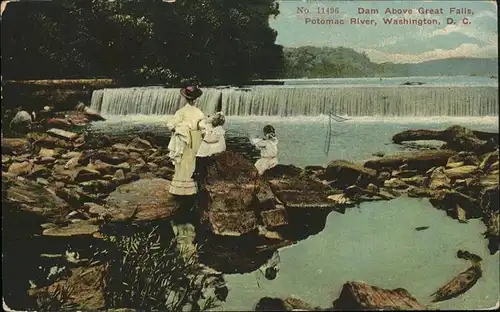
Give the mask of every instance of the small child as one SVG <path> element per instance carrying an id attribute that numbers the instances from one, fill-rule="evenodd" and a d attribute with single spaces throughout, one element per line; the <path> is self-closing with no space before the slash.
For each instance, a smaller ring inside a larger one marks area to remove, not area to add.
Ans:
<path id="1" fill-rule="evenodd" d="M 278 140 L 276 136 L 274 127 L 270 125 L 266 125 L 263 130 L 264 134 L 264 138 L 253 138 L 249 141 L 254 145 L 260 150 L 261 154 L 261 158 L 254 164 L 257 169 L 260 176 L 267 170 L 274 167 L 278 164 L 277 154 L 278 154 L 277 146 L 278 144 Z"/>
<path id="2" fill-rule="evenodd" d="M 223 126 L 225 123 L 225 118 L 222 112 L 218 112 L 206 122 L 206 127 L 201 144 L 196 156 L 196 163 L 195 174 L 199 188 L 201 188 L 207 174 L 206 170 L 210 160 L 210 156 L 226 151 L 225 132 Z"/>
<path id="3" fill-rule="evenodd" d="M 218 112 L 211 120 L 211 122 L 207 122 L 207 127 L 201 144 L 196 157 L 208 157 L 215 154 L 220 153 L 226 150 L 225 133 L 223 126 L 225 123 L 225 118 L 222 112 Z"/>

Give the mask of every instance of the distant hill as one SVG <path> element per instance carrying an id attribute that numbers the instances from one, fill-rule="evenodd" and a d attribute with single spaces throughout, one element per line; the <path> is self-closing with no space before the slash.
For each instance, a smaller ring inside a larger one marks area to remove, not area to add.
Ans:
<path id="1" fill-rule="evenodd" d="M 489 76 L 498 74 L 498 58 L 448 58 L 450 59 L 434 60 L 428 61 L 416 64 L 403 64 L 409 67 L 409 73 L 413 76 L 446 75 L 450 76 L 461 75 L 487 75 Z"/>
<path id="2" fill-rule="evenodd" d="M 285 70 L 283 74 L 284 78 L 301 78 L 354 77 L 383 77 L 406 76 L 437 76 L 444 75 L 448 76 L 465 75 L 477 75 L 488 76 L 497 75 L 498 67 L 498 58 L 453 58 L 437 60 L 433 60 L 415 64 L 404 63 L 400 64 L 390 63 L 384 63 L 380 64 L 372 62 L 366 54 L 357 52 L 353 49 L 341 47 L 334 48 L 328 47 L 318 47 L 307 46 L 296 48 L 284 48 L 285 64 Z"/>

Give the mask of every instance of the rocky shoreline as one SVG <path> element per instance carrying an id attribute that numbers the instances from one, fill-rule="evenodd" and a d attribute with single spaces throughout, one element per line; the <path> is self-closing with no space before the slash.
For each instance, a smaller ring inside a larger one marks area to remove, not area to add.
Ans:
<path id="1" fill-rule="evenodd" d="M 41 309 L 40 302 L 65 302 L 83 309 L 140 308 L 132 301 L 126 303 L 124 296 L 135 297 L 112 283 L 116 278 L 112 270 L 130 263 L 117 261 L 117 255 L 124 255 L 124 247 L 112 255 L 118 239 L 134 236 L 137 232 L 152 233 L 143 240 L 137 238 L 150 253 L 160 247 L 150 247 L 148 239 L 157 235 L 161 250 L 177 250 L 142 262 L 144 267 L 165 257 L 184 257 L 189 249 L 191 258 L 168 269 L 171 275 L 182 270 L 192 270 L 191 276 L 202 276 L 205 282 L 183 281 L 191 286 L 176 290 L 175 301 L 177 309 L 189 304 L 194 310 L 202 295 L 181 298 L 177 295 L 190 289 L 204 291 L 206 278 L 225 274 L 253 272 L 265 263 L 279 247 L 295 243 L 323 230 L 328 213 L 341 213 L 363 201 L 390 200 L 400 196 L 429 198 L 432 204 L 460 222 L 480 217 L 488 229 L 484 234 L 492 254 L 499 250 L 498 176 L 499 172 L 498 134 L 473 131 L 456 125 L 443 131 L 411 130 L 393 136 L 395 144 L 414 140 L 435 139 L 447 143 L 442 148 L 385 156 L 362 163 L 334 160 L 326 166 L 310 166 L 302 169 L 292 165 L 279 165 L 259 177 L 251 161 L 239 153 L 230 151 L 214 156 L 209 166 L 204 188 L 196 198 L 175 198 L 167 192 L 174 171 L 164 145 L 152 139 L 137 137 L 118 142 L 112 138 L 93 139 L 82 133 L 68 131 L 73 126 L 100 119 L 81 112 L 72 114 L 65 113 L 56 123 L 53 118 L 45 119 L 43 131 L 19 137 L 2 137 L 2 197 L 4 220 L 4 267 L 12 271 L 4 279 L 13 286 L 4 296 L 11 308 L 28 308 L 20 305 L 32 300 L 29 307 Z M 404 289 L 386 290 L 360 282 L 349 281 L 344 285 L 341 295 L 327 310 L 352 309 L 426 309 Z M 297 299 L 263 298 L 255 309 L 265 310 L 278 304 L 284 310 L 310 310 L 315 309 Z M 28 260 L 35 269 L 15 269 L 20 257 Z M 208 301 L 224 301 L 220 284 Z M 71 296 L 63 292 L 64 287 L 72 287 Z M 44 261 L 42 273 L 35 268 Z M 74 117 L 86 115 L 85 120 Z"/>

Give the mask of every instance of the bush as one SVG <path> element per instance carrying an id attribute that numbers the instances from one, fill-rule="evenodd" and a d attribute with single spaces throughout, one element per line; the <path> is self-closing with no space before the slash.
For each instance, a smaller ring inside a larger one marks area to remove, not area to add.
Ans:
<path id="1" fill-rule="evenodd" d="M 129 237 L 112 238 L 111 241 L 116 243 L 117 254 L 113 255 L 106 278 L 106 306 L 114 308 L 127 308 L 170 311 L 181 311 L 189 307 L 193 310 L 207 310 L 218 306 L 216 297 L 204 298 L 205 281 L 207 277 L 202 268 L 196 261 L 194 255 L 186 259 L 182 255 L 182 251 L 176 248 L 177 242 L 174 238 L 168 246 L 161 246 L 160 236 L 156 226 L 150 233 L 137 233 Z"/>

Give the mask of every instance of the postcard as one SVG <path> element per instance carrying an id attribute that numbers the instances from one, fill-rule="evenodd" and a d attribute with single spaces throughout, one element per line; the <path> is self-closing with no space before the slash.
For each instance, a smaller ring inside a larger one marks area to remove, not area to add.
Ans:
<path id="1" fill-rule="evenodd" d="M 2 230 L 3 308 L 10 311 L 122 310 L 195 311 L 254 311 L 494 309 L 499 307 L 499 200 L 498 5 L 493 1 L 231 0 L 13 0 L 1 2 L 2 88 Z"/>

